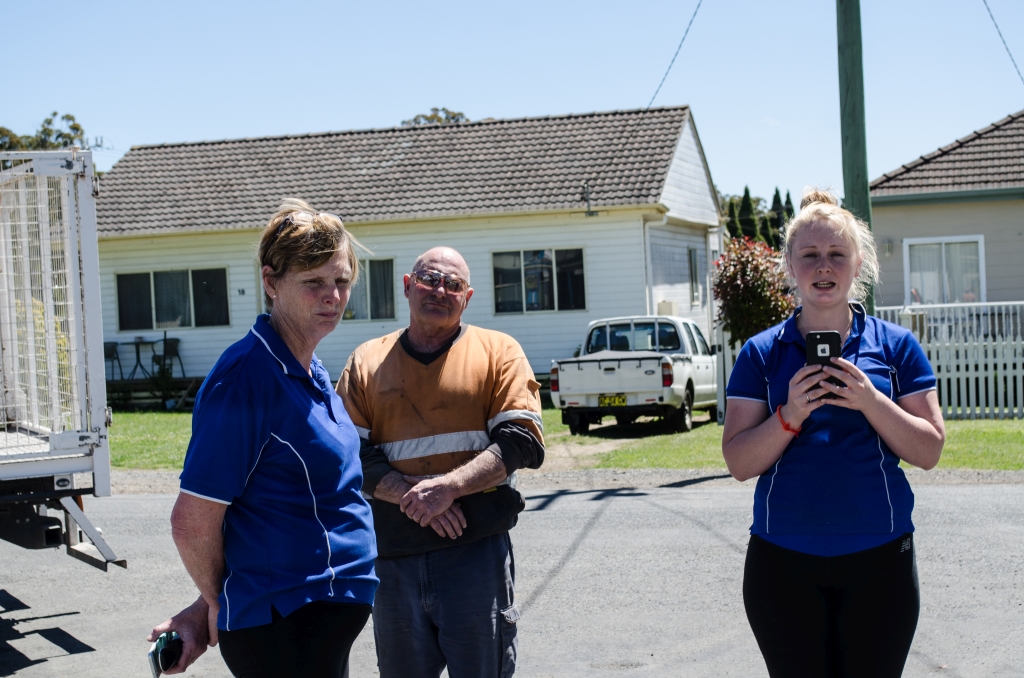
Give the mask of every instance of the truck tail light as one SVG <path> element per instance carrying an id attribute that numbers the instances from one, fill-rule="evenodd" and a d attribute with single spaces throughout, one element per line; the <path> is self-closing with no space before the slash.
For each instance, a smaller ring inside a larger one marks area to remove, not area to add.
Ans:
<path id="1" fill-rule="evenodd" d="M 559 392 L 559 383 L 558 368 L 551 368 L 550 379 L 550 391 L 554 393 Z"/>
<path id="2" fill-rule="evenodd" d="M 674 381 L 674 377 L 672 364 L 667 362 L 662 364 L 662 383 L 663 387 L 671 387 Z"/>

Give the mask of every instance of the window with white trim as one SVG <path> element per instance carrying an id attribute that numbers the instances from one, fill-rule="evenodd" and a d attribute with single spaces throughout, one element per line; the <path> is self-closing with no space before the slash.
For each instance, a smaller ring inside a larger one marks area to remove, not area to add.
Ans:
<path id="1" fill-rule="evenodd" d="M 116 274 L 118 309 L 118 325 L 120 331 L 220 326 L 230 325 L 227 287 L 227 268 L 193 269 Z"/>
<path id="2" fill-rule="evenodd" d="M 386 320 L 395 319 L 394 277 L 394 259 L 375 259 L 373 260 L 360 260 L 360 274 L 356 283 L 351 289 L 349 301 L 343 314 L 343 320 Z"/>
<path id="3" fill-rule="evenodd" d="M 689 288 L 690 286 L 690 299 L 691 305 L 696 305 L 700 304 L 700 288 L 699 265 L 699 253 L 697 248 L 688 248 Z"/>
<path id="4" fill-rule="evenodd" d="M 582 310 L 586 308 L 583 249 L 542 249 L 492 253 L 492 262 L 494 279 L 495 313 L 518 313 L 538 311 L 555 311 Z"/>
<path id="5" fill-rule="evenodd" d="M 906 304 L 930 304 L 986 302 L 986 289 L 984 255 L 984 235 L 973 235 L 936 238 L 904 238 L 904 279 Z"/>

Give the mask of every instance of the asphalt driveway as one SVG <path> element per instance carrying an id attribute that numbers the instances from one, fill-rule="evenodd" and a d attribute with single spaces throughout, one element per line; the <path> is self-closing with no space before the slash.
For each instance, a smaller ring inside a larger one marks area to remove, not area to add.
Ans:
<path id="1" fill-rule="evenodd" d="M 587 482 L 556 480 L 537 475 L 523 481 L 528 507 L 514 533 L 518 598 L 524 614 L 520 629 L 520 676 L 762 676 L 767 675 L 742 610 L 741 579 L 753 487 L 697 475 L 661 485 L 593 473 Z M 194 590 L 176 555 L 167 526 L 173 495 L 123 495 L 87 502 L 87 510 L 130 569 L 101 573 L 56 551 L 24 551 L 0 541 L 0 676 L 146 676 L 147 630 L 194 598 Z M 921 620 L 906 676 L 1021 676 L 1024 667 L 1024 484 L 948 484 L 916 486 L 918 502 L 915 514 L 923 604 Z M 352 676 L 376 675 L 371 630 L 368 626 L 353 648 Z M 211 677 L 229 676 L 215 649 L 194 665 L 188 675 Z"/>

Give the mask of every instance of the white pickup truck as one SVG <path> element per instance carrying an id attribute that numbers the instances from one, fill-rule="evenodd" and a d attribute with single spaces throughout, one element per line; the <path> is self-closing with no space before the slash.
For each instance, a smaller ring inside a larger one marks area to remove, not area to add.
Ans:
<path id="1" fill-rule="evenodd" d="M 672 316 L 631 316 L 598 320 L 589 325 L 578 357 L 552 362 L 550 386 L 553 405 L 562 410 L 562 420 L 574 435 L 585 434 L 592 423 L 599 423 L 605 415 L 614 415 L 618 424 L 630 424 L 640 416 L 661 416 L 678 431 L 692 430 L 692 412 L 694 408 L 710 409 L 712 421 L 717 421 L 717 358 L 696 324 L 686 319 Z"/>

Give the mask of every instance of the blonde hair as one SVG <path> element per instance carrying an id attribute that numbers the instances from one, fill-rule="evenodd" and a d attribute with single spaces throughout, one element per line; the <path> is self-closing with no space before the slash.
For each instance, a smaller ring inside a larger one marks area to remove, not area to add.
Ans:
<path id="1" fill-rule="evenodd" d="M 782 260 L 783 272 L 789 279 L 789 283 L 793 293 L 798 295 L 798 289 L 791 277 L 789 264 L 794 240 L 798 232 L 805 226 L 815 223 L 826 223 L 852 242 L 860 261 L 860 269 L 851 286 L 850 295 L 854 300 L 863 301 L 866 297 L 870 286 L 877 284 L 879 276 L 879 268 L 874 238 L 867 224 L 839 205 L 837 198 L 827 191 L 812 187 L 806 187 L 800 205 L 800 211 L 789 221 L 784 229 L 782 247 L 783 255 Z"/>
<path id="2" fill-rule="evenodd" d="M 338 252 L 343 252 L 352 272 L 351 285 L 356 283 L 359 273 L 359 265 L 356 248 L 366 250 L 345 228 L 340 217 L 334 214 L 317 211 L 304 201 L 292 197 L 284 200 L 263 231 L 258 248 L 258 260 L 260 267 L 269 266 L 273 272 L 268 277 L 281 278 L 293 267 L 303 271 L 318 267 L 330 260 Z M 266 308 L 270 309 L 273 305 L 273 299 L 264 292 Z"/>

